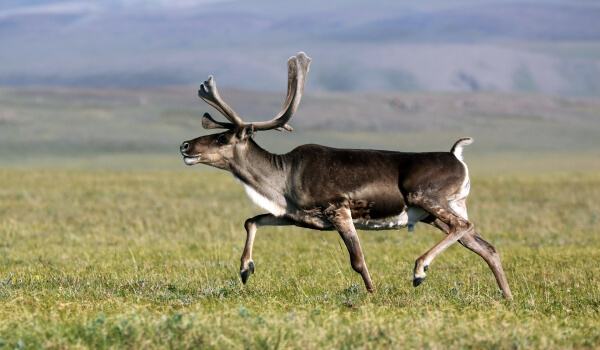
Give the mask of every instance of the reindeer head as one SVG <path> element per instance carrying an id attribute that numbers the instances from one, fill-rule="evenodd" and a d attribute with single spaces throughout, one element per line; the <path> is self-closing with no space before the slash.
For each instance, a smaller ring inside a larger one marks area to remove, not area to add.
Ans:
<path id="1" fill-rule="evenodd" d="M 288 61 L 288 84 L 287 95 L 283 109 L 276 117 L 269 121 L 249 123 L 243 121 L 219 96 L 215 82 L 211 75 L 200 87 L 198 93 L 200 98 L 220 112 L 230 122 L 218 122 L 207 113 L 203 115 L 202 126 L 206 129 L 228 129 L 224 132 L 203 136 L 182 143 L 180 148 L 185 164 L 190 165 L 202 163 L 221 168 L 226 170 L 237 154 L 245 149 L 248 139 L 252 138 L 257 131 L 270 130 L 293 130 L 287 123 L 298 107 L 304 88 L 305 82 L 311 59 L 301 52 L 296 56 L 291 57 Z"/>

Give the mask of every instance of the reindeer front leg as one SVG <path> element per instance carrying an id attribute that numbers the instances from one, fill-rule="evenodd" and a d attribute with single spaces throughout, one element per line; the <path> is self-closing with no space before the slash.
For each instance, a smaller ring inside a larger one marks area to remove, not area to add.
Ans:
<path id="1" fill-rule="evenodd" d="M 344 241 L 349 253 L 351 265 L 354 270 L 362 276 L 366 288 L 368 292 L 372 293 L 375 291 L 374 286 L 369 274 L 360 243 L 352 218 L 350 210 L 347 205 L 343 205 L 337 206 L 333 205 L 324 211 L 327 218 L 335 227 Z"/>
<path id="2" fill-rule="evenodd" d="M 246 243 L 241 258 L 240 275 L 243 283 L 246 284 L 250 274 L 253 274 L 255 269 L 252 257 L 252 250 L 257 229 L 262 226 L 280 226 L 293 225 L 292 221 L 284 217 L 277 217 L 271 214 L 262 214 L 246 220 L 245 225 L 244 224 L 247 234 Z"/>

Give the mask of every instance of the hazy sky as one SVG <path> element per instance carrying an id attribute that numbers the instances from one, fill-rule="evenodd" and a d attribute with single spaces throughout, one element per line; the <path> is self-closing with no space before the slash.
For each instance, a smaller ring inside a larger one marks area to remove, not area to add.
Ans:
<path id="1" fill-rule="evenodd" d="M 215 75 L 220 85 L 245 89 L 278 90 L 281 80 L 285 80 L 285 59 L 303 50 L 314 59 L 309 82 L 315 90 L 352 91 L 441 91 L 468 90 L 506 91 L 537 91 L 557 94 L 600 95 L 600 3 L 596 1 L 476 0 L 446 1 L 442 0 L 412 1 L 385 0 L 374 2 L 343 0 L 288 2 L 276 0 L 137 0 L 74 1 L 17 0 L 0 2 L 0 85 L 139 86 L 194 85 L 209 74 Z"/>

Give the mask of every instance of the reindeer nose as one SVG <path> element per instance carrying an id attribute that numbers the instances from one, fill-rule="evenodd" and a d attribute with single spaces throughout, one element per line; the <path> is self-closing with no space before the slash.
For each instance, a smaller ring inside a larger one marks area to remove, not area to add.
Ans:
<path id="1" fill-rule="evenodd" d="M 183 153 L 187 151 L 190 147 L 189 143 L 187 142 L 183 142 L 180 147 L 181 154 L 182 153 Z"/>

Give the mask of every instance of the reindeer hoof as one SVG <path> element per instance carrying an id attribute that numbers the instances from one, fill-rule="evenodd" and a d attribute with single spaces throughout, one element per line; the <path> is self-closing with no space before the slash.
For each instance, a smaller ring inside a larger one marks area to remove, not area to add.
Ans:
<path id="1" fill-rule="evenodd" d="M 250 274 L 254 274 L 254 264 L 251 260 L 248 265 L 247 269 L 240 271 L 240 273 L 243 284 L 246 284 L 247 281 L 250 275 Z"/>
<path id="2" fill-rule="evenodd" d="M 420 285 L 425 279 L 425 273 L 428 269 L 430 265 L 424 265 L 423 267 L 423 271 L 422 273 L 418 273 L 419 267 L 419 263 L 420 259 L 418 259 L 415 264 L 414 274 L 413 281 L 413 286 L 416 287 Z"/>

